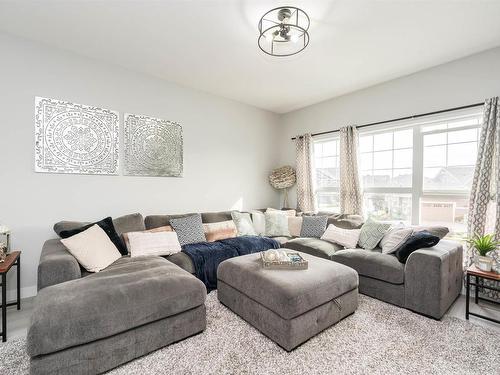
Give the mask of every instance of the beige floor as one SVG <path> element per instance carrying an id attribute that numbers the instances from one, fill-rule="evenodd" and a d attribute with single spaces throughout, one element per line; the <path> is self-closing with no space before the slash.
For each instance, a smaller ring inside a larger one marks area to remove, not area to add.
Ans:
<path id="1" fill-rule="evenodd" d="M 20 337 L 25 337 L 27 333 L 28 324 L 33 310 L 33 303 L 34 299 L 33 297 L 24 299 L 21 300 L 21 310 L 18 311 L 15 306 L 7 307 L 7 339 L 15 338 Z"/>
<path id="2" fill-rule="evenodd" d="M 30 317 L 33 309 L 33 298 L 23 299 L 22 302 L 21 311 L 17 311 L 15 307 L 9 307 L 7 313 L 8 331 L 8 339 L 19 337 L 25 337 L 26 335 Z M 471 298 L 471 310 L 482 314 L 500 320 L 500 305 L 487 305 L 482 302 L 482 305 L 478 306 L 474 305 Z M 450 308 L 446 315 L 453 316 L 465 320 L 465 296 L 461 295 L 457 300 Z M 498 332 L 500 335 L 500 325 L 489 321 L 471 316 L 470 318 L 470 322 Z"/>

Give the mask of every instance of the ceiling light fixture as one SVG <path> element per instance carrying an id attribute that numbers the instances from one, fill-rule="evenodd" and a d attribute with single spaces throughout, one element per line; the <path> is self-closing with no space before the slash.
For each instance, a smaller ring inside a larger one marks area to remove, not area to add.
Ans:
<path id="1" fill-rule="evenodd" d="M 281 57 L 294 55 L 305 49 L 309 43 L 309 36 L 308 31 L 310 23 L 308 15 L 302 10 L 296 7 L 287 6 L 275 8 L 269 11 L 262 16 L 258 24 L 259 32 L 258 44 L 260 49 L 268 55 Z"/>

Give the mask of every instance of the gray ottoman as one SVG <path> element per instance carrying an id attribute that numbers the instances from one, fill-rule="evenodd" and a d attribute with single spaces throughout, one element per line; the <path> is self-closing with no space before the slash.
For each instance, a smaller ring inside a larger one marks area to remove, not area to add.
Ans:
<path id="1" fill-rule="evenodd" d="M 221 302 L 287 351 L 291 350 L 355 311 L 358 305 L 358 273 L 351 268 L 331 261 L 306 254 L 299 253 L 310 262 L 308 270 L 271 270 L 263 268 L 259 253 L 229 259 L 221 263 L 218 268 L 218 297 Z"/>

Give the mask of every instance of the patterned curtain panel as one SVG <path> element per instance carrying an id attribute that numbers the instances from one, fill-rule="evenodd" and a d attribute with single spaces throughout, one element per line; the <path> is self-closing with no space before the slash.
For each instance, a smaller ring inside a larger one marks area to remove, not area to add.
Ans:
<path id="1" fill-rule="evenodd" d="M 298 209 L 304 212 L 315 212 L 315 201 L 313 181 L 313 166 L 312 143 L 312 138 L 311 134 L 305 134 L 296 137 L 296 167 L 297 189 L 297 205 Z"/>
<path id="2" fill-rule="evenodd" d="M 358 137 L 358 132 L 356 128 L 352 126 L 348 126 L 340 129 L 340 206 L 342 214 L 355 214 L 362 215 L 362 197 L 359 179 L 357 155 Z"/>
<path id="3" fill-rule="evenodd" d="M 500 163 L 500 101 L 498 97 L 485 100 L 483 120 L 477 158 L 471 191 L 468 216 L 468 235 L 471 236 L 475 234 L 483 235 L 486 231 L 488 218 L 493 221 L 493 233 L 495 233 L 497 241 L 500 237 L 500 185 L 498 181 L 500 177 L 499 171 Z M 467 249 L 467 253 L 465 258 L 466 266 L 473 264 L 475 254 L 472 249 Z M 500 293 L 486 289 L 482 289 L 483 294 L 489 298 L 500 298 Z M 496 262 L 500 262 L 500 255 L 498 249 L 494 255 Z M 498 283 L 488 283 L 497 287 L 499 287 Z"/>

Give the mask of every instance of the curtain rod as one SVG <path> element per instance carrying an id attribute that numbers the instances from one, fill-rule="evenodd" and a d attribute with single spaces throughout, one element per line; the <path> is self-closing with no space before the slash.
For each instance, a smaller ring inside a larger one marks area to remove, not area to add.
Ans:
<path id="1" fill-rule="evenodd" d="M 477 103 L 463 106 L 446 109 L 437 111 L 420 114 L 409 116 L 387 120 L 370 123 L 364 124 L 355 127 L 358 129 L 371 126 L 399 121 L 413 119 L 426 116 L 438 114 L 464 109 L 471 108 L 484 105 L 484 101 L 480 103 Z M 311 134 L 312 137 L 332 133 L 339 132 L 339 129 L 333 130 L 320 132 Z M 291 140 L 295 140 L 297 138 L 292 136 Z"/>

